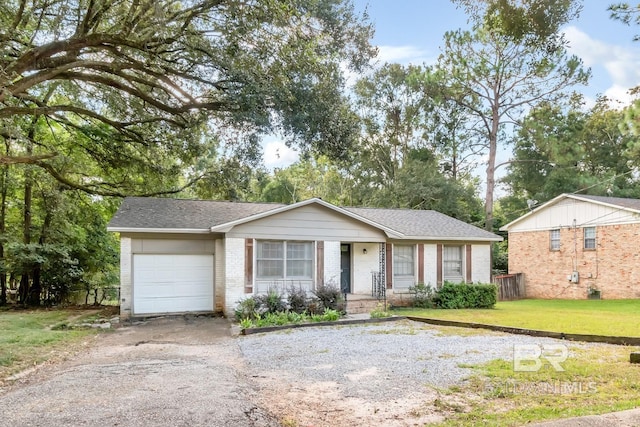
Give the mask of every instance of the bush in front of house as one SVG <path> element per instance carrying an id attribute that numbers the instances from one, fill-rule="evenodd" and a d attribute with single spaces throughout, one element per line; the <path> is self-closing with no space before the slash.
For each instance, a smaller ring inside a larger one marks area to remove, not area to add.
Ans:
<path id="1" fill-rule="evenodd" d="M 308 297 L 306 291 L 300 286 L 290 286 L 285 297 L 275 289 L 269 289 L 268 294 L 250 296 L 239 301 L 234 311 L 236 319 L 243 328 L 270 326 L 308 322 L 332 321 L 340 319 L 341 311 L 342 295 L 335 286 L 325 284 L 320 286 L 313 292 L 315 296 Z"/>
<path id="2" fill-rule="evenodd" d="M 296 313 L 301 314 L 306 312 L 308 308 L 309 298 L 308 298 L 305 290 L 300 286 L 297 287 L 291 284 L 287 292 L 287 302 L 289 311 Z"/>
<path id="3" fill-rule="evenodd" d="M 277 313 L 286 311 L 287 307 L 285 302 L 284 297 L 278 290 L 274 288 L 270 288 L 266 294 L 254 296 L 259 307 L 261 307 L 261 313 Z"/>
<path id="4" fill-rule="evenodd" d="M 333 310 L 342 311 L 343 307 L 342 301 L 343 301 L 341 290 L 336 285 L 332 284 L 326 284 L 322 284 L 317 286 L 313 293 L 322 305 L 322 309 L 328 309 Z"/>
<path id="5" fill-rule="evenodd" d="M 419 283 L 414 286 L 409 287 L 409 292 L 413 297 L 412 306 L 419 308 L 435 308 L 434 300 L 436 293 L 432 286 L 429 284 Z"/>
<path id="6" fill-rule="evenodd" d="M 446 309 L 483 308 L 493 308 L 497 301 L 497 286 L 493 284 L 471 284 L 461 283 L 457 284 L 446 282 L 436 293 L 434 300 L 436 307 Z"/>

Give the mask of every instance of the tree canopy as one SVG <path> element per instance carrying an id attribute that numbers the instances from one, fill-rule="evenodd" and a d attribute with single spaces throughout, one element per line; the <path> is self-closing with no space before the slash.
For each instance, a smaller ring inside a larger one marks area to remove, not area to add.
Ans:
<path id="1" fill-rule="evenodd" d="M 561 9 L 540 7 L 535 8 L 531 5 L 554 3 L 535 0 L 522 0 L 520 7 L 513 6 L 513 2 L 498 0 L 471 0 L 460 2 L 466 6 L 474 23 L 472 31 L 457 30 L 445 33 L 444 49 L 438 63 L 439 76 L 435 86 L 435 93 L 452 100 L 465 109 L 467 113 L 478 120 L 477 129 L 481 130 L 487 154 L 485 209 L 485 229 L 493 230 L 493 209 L 497 147 L 506 145 L 505 132 L 514 126 L 519 126 L 523 113 L 541 102 L 553 102 L 562 98 L 566 90 L 577 84 L 585 84 L 589 77 L 589 71 L 584 69 L 579 58 L 568 55 L 564 40 L 557 32 L 560 26 L 571 16 L 565 7 L 573 2 L 557 2 Z M 524 33 L 525 27 L 519 23 L 535 18 L 534 22 L 541 22 L 538 13 L 549 14 L 548 28 L 532 27 Z"/>
<path id="2" fill-rule="evenodd" d="M 368 44 L 373 30 L 364 18 L 355 15 L 351 4 L 342 0 L 296 0 L 268 1 L 220 0 L 189 0 L 182 2 L 163 0 L 10 0 L 0 3 L 0 136 L 13 146 L 0 155 L 0 164 L 30 163 L 39 166 L 65 185 L 96 194 L 120 194 L 145 192 L 140 175 L 155 175 L 165 184 L 163 177 L 174 176 L 213 142 L 256 146 L 259 133 L 280 132 L 303 149 L 338 157 L 346 155 L 356 131 L 352 113 L 342 92 L 343 82 L 341 65 L 359 71 L 376 51 Z"/>

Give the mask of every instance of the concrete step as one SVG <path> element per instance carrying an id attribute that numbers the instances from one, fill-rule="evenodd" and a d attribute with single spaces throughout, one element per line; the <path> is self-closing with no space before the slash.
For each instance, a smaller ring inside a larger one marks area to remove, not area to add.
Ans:
<path id="1" fill-rule="evenodd" d="M 369 313 L 377 308 L 378 304 L 383 304 L 383 301 L 379 301 L 374 298 L 365 298 L 351 299 L 347 298 L 346 310 L 347 314 L 358 314 Z"/>

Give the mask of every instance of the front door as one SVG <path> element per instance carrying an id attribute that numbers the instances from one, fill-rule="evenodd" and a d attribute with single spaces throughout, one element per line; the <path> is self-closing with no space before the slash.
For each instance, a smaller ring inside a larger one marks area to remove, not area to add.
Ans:
<path id="1" fill-rule="evenodd" d="M 341 244 L 341 293 L 351 293 L 351 276 L 350 272 L 351 260 L 351 244 Z"/>

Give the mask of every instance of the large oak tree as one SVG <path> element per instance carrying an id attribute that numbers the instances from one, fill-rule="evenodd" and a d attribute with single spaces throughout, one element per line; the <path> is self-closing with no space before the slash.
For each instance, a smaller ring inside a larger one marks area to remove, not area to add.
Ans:
<path id="1" fill-rule="evenodd" d="M 111 195 L 149 192 L 149 181 L 158 187 L 177 184 L 175 177 L 192 169 L 186 168 L 212 144 L 256 145 L 260 134 L 277 131 L 287 137 L 287 141 L 306 150 L 344 157 L 357 130 L 342 91 L 344 66 L 357 70 L 366 65 L 375 50 L 368 43 L 373 31 L 364 18 L 355 15 L 349 0 L 85 0 L 4 0 L 0 5 L 0 135 L 12 148 L 0 153 L 0 164 L 33 164 L 45 170 L 64 185 L 96 194 Z"/>

